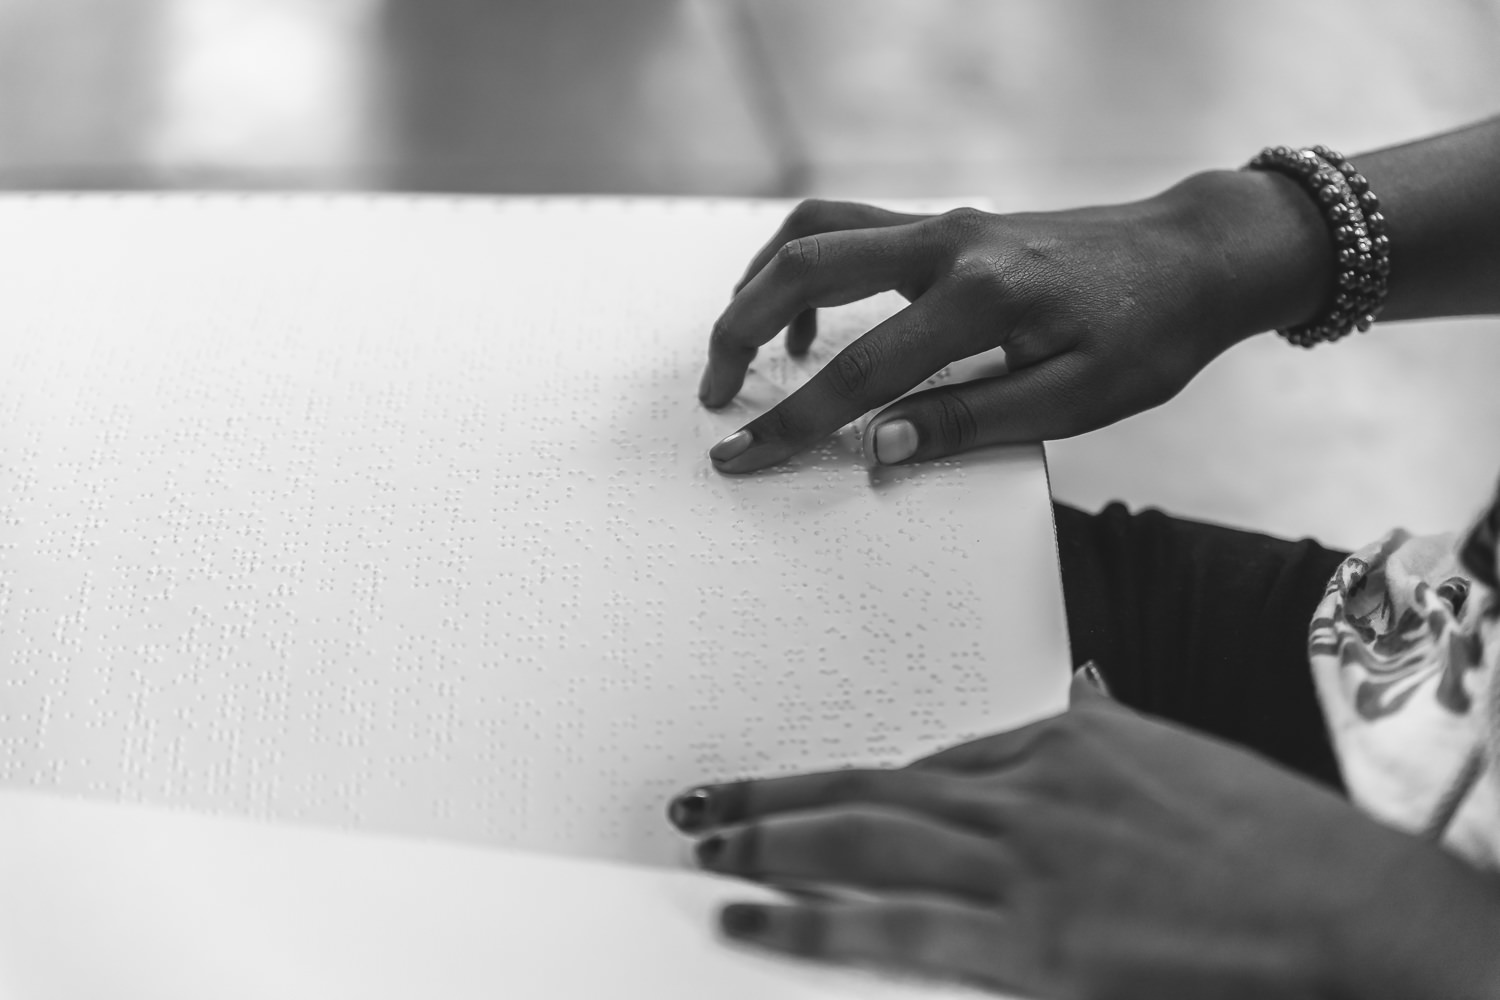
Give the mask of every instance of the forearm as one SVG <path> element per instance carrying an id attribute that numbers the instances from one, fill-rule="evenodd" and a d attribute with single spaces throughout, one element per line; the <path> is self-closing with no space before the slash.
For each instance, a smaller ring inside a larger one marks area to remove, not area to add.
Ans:
<path id="1" fill-rule="evenodd" d="M 1384 319 L 1398 319 L 1500 313 L 1500 117 L 1451 133 L 1358 156 L 1353 159 L 1381 199 L 1392 245 L 1392 274 Z"/>
<path id="2" fill-rule="evenodd" d="M 1385 320 L 1500 313 L 1500 121 L 1499 117 L 1458 131 L 1351 157 L 1380 199 L 1391 242 L 1390 289 L 1381 318 Z M 1159 197 L 1191 231 L 1202 251 L 1203 282 L 1213 297 L 1214 320 L 1229 344 L 1255 333 L 1310 321 L 1326 309 L 1334 275 L 1331 235 L 1311 197 L 1294 181 L 1273 172 L 1236 170 L 1196 174 Z"/>

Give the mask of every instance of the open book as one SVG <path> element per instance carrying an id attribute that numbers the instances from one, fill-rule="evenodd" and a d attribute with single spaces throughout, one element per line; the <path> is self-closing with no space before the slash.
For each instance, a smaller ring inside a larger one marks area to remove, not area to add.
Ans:
<path id="1" fill-rule="evenodd" d="M 709 413 L 695 399 L 709 330 L 739 272 L 789 206 L 726 201 L 88 196 L 0 198 L 6 292 L 0 299 L 0 714 L 0 787 L 460 843 L 501 854 L 681 868 L 683 845 L 663 820 L 667 798 L 692 783 L 854 764 L 891 764 L 1062 708 L 1068 654 L 1042 449 L 1005 447 L 912 468 L 867 470 L 854 426 L 781 468 L 749 477 L 720 477 L 705 451 L 785 393 L 901 301 L 892 295 L 827 313 L 811 357 L 795 362 L 773 341 L 735 404 Z M 89 905 L 128 912 L 132 901 L 99 892 Z M 0 811 L 26 810 L 37 797 L 4 795 Z M 621 933 L 652 934 L 621 913 Z M 44 896 L 46 871 L 26 884 Z"/>

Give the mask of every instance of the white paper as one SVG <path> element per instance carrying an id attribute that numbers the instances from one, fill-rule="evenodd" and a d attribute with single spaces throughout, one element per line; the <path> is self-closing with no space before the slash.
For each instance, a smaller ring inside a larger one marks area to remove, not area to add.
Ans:
<path id="1" fill-rule="evenodd" d="M 738 882 L 658 869 L 196 816 L 136 807 L 64 801 L 28 793 L 0 791 L 0 995 L 17 1000 L 412 1000 L 564 1000 L 623 997 L 656 1000 L 843 1000 L 981 996 L 974 990 L 775 956 L 717 939 L 711 913 L 723 902 L 774 898 L 768 891 Z"/>
<path id="2" fill-rule="evenodd" d="M 895 296 L 827 313 L 811 360 L 792 363 L 777 342 L 764 349 L 743 398 L 719 414 L 696 401 L 709 330 L 740 271 L 789 206 L 738 202 L 466 199 L 462 198 L 0 197 L 0 579 L 0 786 L 656 865 L 679 865 L 681 845 L 662 817 L 669 796 L 692 783 L 861 763 L 893 763 L 1062 708 L 1069 664 L 1042 450 L 1010 447 L 905 469 L 867 471 L 853 430 L 762 476 L 721 477 L 705 451 L 896 306 Z"/>

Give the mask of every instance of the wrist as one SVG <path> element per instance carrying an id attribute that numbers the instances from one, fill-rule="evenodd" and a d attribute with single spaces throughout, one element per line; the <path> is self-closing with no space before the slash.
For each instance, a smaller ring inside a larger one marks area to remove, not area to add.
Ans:
<path id="1" fill-rule="evenodd" d="M 1328 228 L 1314 200 L 1290 178 L 1264 171 L 1218 170 L 1192 175 L 1158 197 L 1174 227 L 1192 248 L 1193 267 L 1200 269 L 1197 291 L 1204 320 L 1223 339 L 1222 350 L 1257 333 L 1294 326 L 1317 317 L 1327 305 L 1334 279 L 1333 249 Z"/>

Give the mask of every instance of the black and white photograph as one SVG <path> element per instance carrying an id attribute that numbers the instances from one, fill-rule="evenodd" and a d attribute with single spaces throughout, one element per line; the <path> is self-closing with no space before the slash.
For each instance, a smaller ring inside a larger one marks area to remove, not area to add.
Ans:
<path id="1" fill-rule="evenodd" d="M 1500 0 L 0 0 L 0 1000 L 1500 1000 Z"/>

